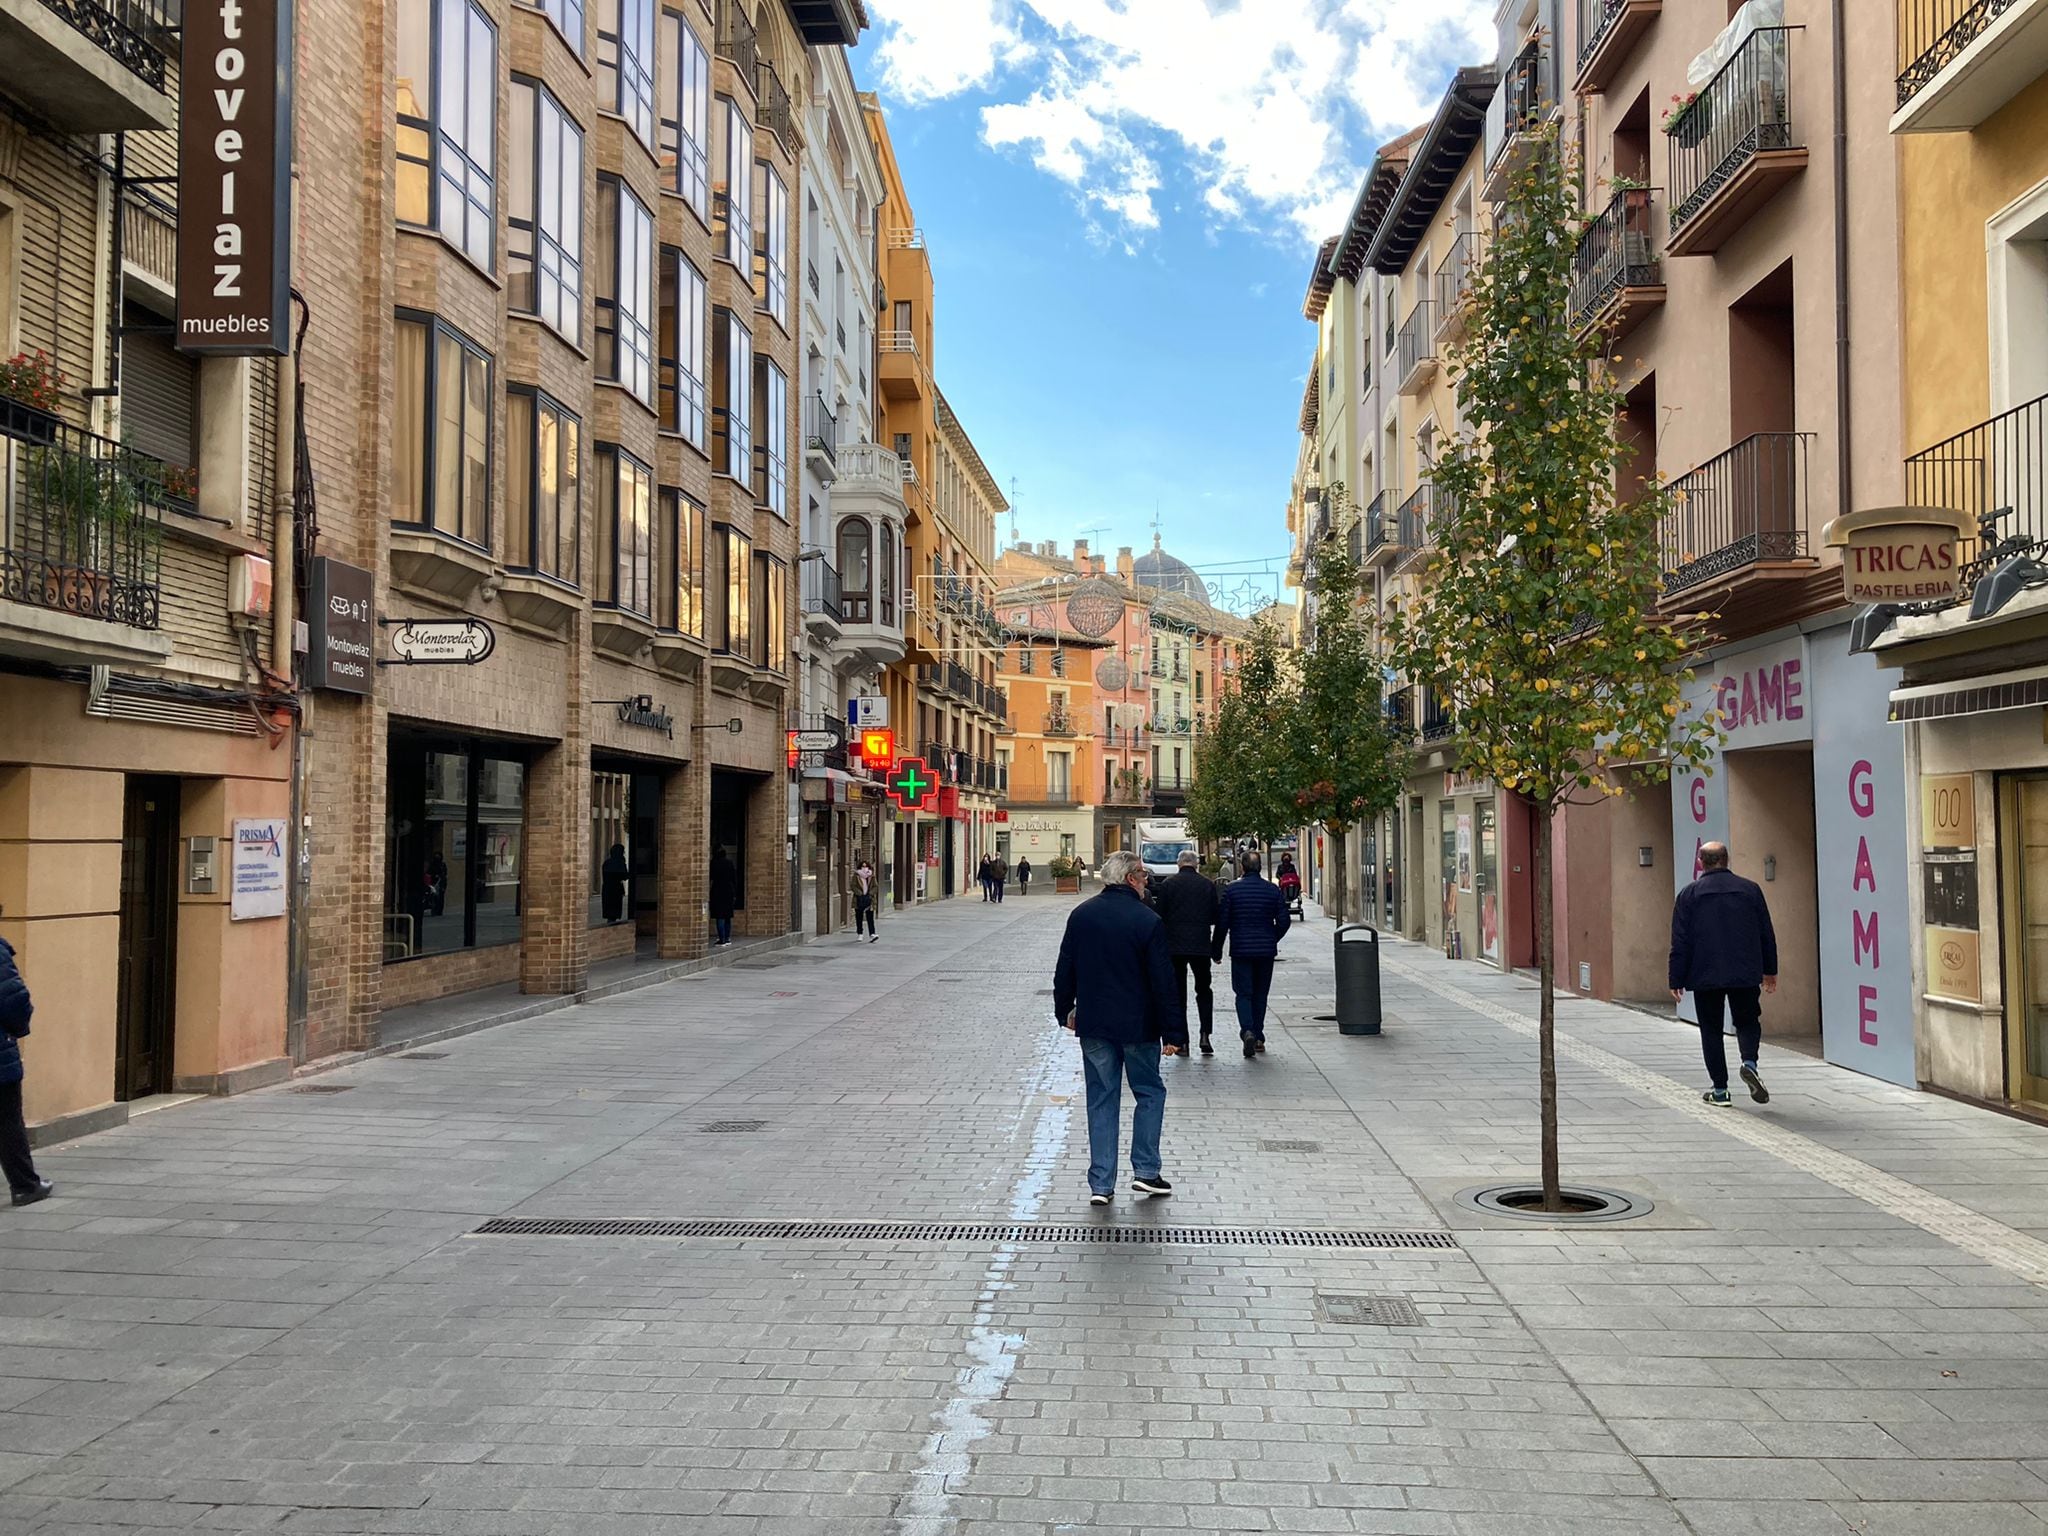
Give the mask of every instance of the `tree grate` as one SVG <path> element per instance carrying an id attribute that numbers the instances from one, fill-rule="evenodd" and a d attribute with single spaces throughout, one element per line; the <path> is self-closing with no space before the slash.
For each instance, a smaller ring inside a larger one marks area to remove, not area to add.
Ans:
<path id="1" fill-rule="evenodd" d="M 1316 1153 L 1322 1150 L 1321 1142 L 1306 1140 L 1263 1139 L 1258 1142 L 1259 1151 L 1271 1153 Z"/>
<path id="2" fill-rule="evenodd" d="M 1408 1296 L 1388 1294 L 1349 1294 L 1325 1293 L 1318 1291 L 1315 1295 L 1315 1311 L 1319 1321 L 1338 1326 L 1422 1326 L 1424 1320 Z"/>
<path id="3" fill-rule="evenodd" d="M 678 1220 L 643 1218 L 498 1218 L 486 1222 L 472 1235 L 599 1238 L 705 1238 L 834 1241 L 1184 1246 L 1233 1246 L 1329 1249 L 1457 1250 L 1457 1239 L 1449 1232 L 1305 1228 L 1218 1228 L 1124 1225 L 806 1221 Z"/>
<path id="4" fill-rule="evenodd" d="M 758 1119 L 713 1121 L 700 1127 L 700 1132 L 708 1134 L 727 1134 L 748 1133 L 764 1129 L 768 1122 Z"/>

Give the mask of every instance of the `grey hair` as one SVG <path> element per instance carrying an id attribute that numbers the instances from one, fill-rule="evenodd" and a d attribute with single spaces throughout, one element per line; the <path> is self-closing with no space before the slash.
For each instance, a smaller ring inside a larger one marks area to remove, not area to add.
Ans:
<path id="1" fill-rule="evenodd" d="M 1143 868 L 1142 861 L 1138 854 L 1128 851 L 1116 851 L 1106 856 L 1099 870 L 1101 882 L 1106 889 L 1127 883 L 1133 871 Z"/>
<path id="2" fill-rule="evenodd" d="M 1190 849 L 1185 849 L 1180 852 L 1177 862 L 1180 868 L 1197 868 L 1199 864 L 1199 856 L 1196 850 Z"/>

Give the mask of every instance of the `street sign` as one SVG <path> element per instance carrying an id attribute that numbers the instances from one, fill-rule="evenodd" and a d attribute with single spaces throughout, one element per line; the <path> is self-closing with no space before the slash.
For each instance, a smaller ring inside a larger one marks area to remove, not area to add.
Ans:
<path id="1" fill-rule="evenodd" d="M 831 751 L 840 745 L 840 740 L 836 733 L 826 730 L 797 730 L 789 733 L 792 748 L 799 753 L 819 753 Z"/>
<path id="2" fill-rule="evenodd" d="M 490 656 L 495 648 L 495 632 L 487 621 L 475 618 L 455 620 L 382 620 L 378 622 L 394 627 L 391 639 L 392 663 L 404 665 L 475 665 Z"/>
<path id="3" fill-rule="evenodd" d="M 890 797 L 900 809 L 914 811 L 927 808 L 936 800 L 940 788 L 928 765 L 919 756 L 902 759 L 886 785 Z"/>
<path id="4" fill-rule="evenodd" d="M 313 688 L 367 695 L 372 691 L 374 651 L 374 584 L 371 572 L 329 557 L 316 557 L 311 565 L 307 683 Z"/>
<path id="5" fill-rule="evenodd" d="M 862 695 L 851 700 L 848 707 L 849 721 L 856 731 L 884 728 L 889 725 L 888 698 L 883 695 Z"/>

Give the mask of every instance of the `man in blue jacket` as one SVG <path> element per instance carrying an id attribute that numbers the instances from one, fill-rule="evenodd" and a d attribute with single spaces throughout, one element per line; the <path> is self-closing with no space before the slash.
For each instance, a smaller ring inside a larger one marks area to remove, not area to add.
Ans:
<path id="1" fill-rule="evenodd" d="M 1227 937 L 1231 956 L 1231 977 L 1244 1053 L 1247 1060 L 1266 1051 L 1264 1023 L 1278 945 L 1290 926 L 1287 903 L 1278 886 L 1262 878 L 1260 855 L 1247 849 L 1242 855 L 1242 875 L 1226 887 L 1219 906 L 1212 942 L 1213 960 L 1222 961 Z"/>
<path id="2" fill-rule="evenodd" d="M 1698 850 L 1702 874 L 1679 894 L 1674 905 L 1668 984 L 1675 1003 L 1691 990 L 1696 1002 L 1704 1058 L 1713 1086 L 1701 1096 L 1709 1105 L 1731 1105 L 1723 1032 L 1724 1016 L 1732 1011 L 1741 1058 L 1741 1075 L 1755 1103 L 1767 1103 L 1770 1098 L 1757 1069 L 1761 1038 L 1760 993 L 1775 993 L 1779 958 L 1771 917 L 1760 886 L 1730 871 L 1727 846 L 1709 841 Z"/>
<path id="3" fill-rule="evenodd" d="M 1187 1034 L 1162 921 L 1143 901 L 1147 872 L 1136 853 L 1109 854 L 1101 868 L 1102 892 L 1069 914 L 1053 979 L 1056 1021 L 1079 1036 L 1083 1057 L 1091 1156 L 1088 1174 L 1092 1205 L 1110 1205 L 1116 1170 L 1123 1080 L 1128 1077 L 1135 1103 L 1131 1153 L 1134 1189 L 1149 1195 L 1170 1196 L 1173 1187 L 1163 1175 L 1160 1147 L 1166 1091 L 1159 1069 L 1160 1055 L 1179 1055 L 1187 1046 Z"/>
<path id="4" fill-rule="evenodd" d="M 24 1068 L 17 1041 L 30 1032 L 31 1002 L 29 991 L 19 972 L 12 947 L 0 937 L 0 1171 L 4 1171 L 15 1207 L 32 1204 L 49 1197 L 54 1187 L 38 1175 L 32 1161 L 24 1121 L 22 1091 Z"/>

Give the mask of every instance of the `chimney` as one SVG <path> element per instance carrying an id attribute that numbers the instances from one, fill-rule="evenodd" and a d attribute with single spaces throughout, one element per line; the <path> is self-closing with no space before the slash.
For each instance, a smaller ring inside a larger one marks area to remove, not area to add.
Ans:
<path id="1" fill-rule="evenodd" d="M 1127 581 L 1134 580 L 1134 568 L 1133 547 L 1123 546 L 1118 549 L 1116 560 L 1117 575 Z"/>
<path id="2" fill-rule="evenodd" d="M 1106 562 L 1104 556 L 1097 554 L 1091 556 L 1090 564 L 1094 574 L 1100 576 L 1106 572 Z"/>
<path id="3" fill-rule="evenodd" d="M 1076 539 L 1074 543 L 1073 556 L 1073 562 L 1076 567 L 1086 567 L 1089 561 L 1089 542 L 1084 539 Z"/>

